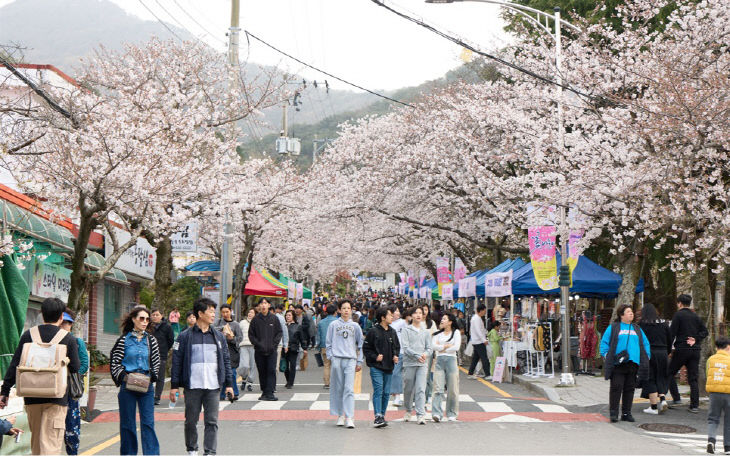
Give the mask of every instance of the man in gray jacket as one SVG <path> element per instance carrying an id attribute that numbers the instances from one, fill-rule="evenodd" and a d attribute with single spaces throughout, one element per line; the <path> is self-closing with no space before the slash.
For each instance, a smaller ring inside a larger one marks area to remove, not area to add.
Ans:
<path id="1" fill-rule="evenodd" d="M 239 393 L 237 381 L 236 382 L 237 375 L 236 371 L 240 363 L 240 344 L 243 340 L 243 334 L 239 323 L 234 320 L 232 310 L 230 304 L 222 304 L 220 311 L 220 318 L 215 322 L 214 327 L 223 333 L 226 338 L 228 348 L 230 356 L 230 362 L 233 378 L 233 384 L 234 400 L 239 400 Z M 225 393 L 222 389 L 220 399 L 225 400 Z"/>

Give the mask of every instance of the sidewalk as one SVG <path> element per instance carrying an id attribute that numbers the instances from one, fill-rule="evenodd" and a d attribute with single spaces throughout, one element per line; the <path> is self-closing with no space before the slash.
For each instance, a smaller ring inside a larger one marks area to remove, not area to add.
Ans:
<path id="1" fill-rule="evenodd" d="M 557 386 L 561 375 L 557 372 L 554 378 L 533 378 L 522 375 L 513 376 L 514 383 L 524 386 L 529 390 L 559 404 L 586 407 L 607 404 L 609 395 L 609 382 L 600 375 L 594 377 L 582 375 L 574 376 L 576 385 L 571 387 Z M 682 396 L 689 395 L 689 386 L 679 384 L 679 389 Z M 641 390 L 637 389 L 635 393 L 635 402 L 649 402 L 640 398 Z"/>

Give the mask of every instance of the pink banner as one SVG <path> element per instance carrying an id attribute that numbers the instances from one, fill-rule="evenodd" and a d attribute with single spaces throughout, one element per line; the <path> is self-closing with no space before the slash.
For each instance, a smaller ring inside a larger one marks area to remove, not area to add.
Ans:
<path id="1" fill-rule="evenodd" d="M 457 257 L 455 261 L 454 276 L 454 281 L 456 284 L 460 280 L 466 277 L 467 273 L 467 270 L 461 259 Z"/>
<path id="2" fill-rule="evenodd" d="M 551 290 L 557 288 L 558 284 L 556 253 L 556 227 L 552 226 L 541 226 L 539 227 L 531 227 L 528 231 L 530 255 L 533 271 L 538 286 L 544 290 Z"/>

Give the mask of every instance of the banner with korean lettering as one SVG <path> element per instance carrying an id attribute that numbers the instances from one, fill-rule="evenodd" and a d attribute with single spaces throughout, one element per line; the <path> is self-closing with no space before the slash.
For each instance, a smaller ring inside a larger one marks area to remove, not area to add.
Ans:
<path id="1" fill-rule="evenodd" d="M 303 298 L 303 288 L 304 288 L 302 283 L 296 283 L 296 298 L 301 301 Z"/>
<path id="2" fill-rule="evenodd" d="M 459 281 L 459 298 L 466 297 L 472 297 L 476 296 L 476 277 L 467 277 Z"/>
<path id="3" fill-rule="evenodd" d="M 556 226 L 540 226 L 528 228 L 529 245 L 530 255 L 533 272 L 538 286 L 544 290 L 551 290 L 558 287 L 558 282 L 556 252 Z"/>
<path id="4" fill-rule="evenodd" d="M 461 259 L 457 257 L 455 260 L 454 275 L 454 282 L 457 283 L 462 279 L 465 278 L 468 272 L 466 267 Z"/>
<path id="5" fill-rule="evenodd" d="M 292 280 L 289 280 L 288 284 L 287 282 L 287 296 L 290 301 L 296 299 L 296 284 L 297 283 Z"/>
<path id="6" fill-rule="evenodd" d="M 450 282 L 449 271 L 449 259 L 446 257 L 436 257 L 436 266 L 438 290 L 440 295 L 442 291 L 443 284 Z"/>
<path id="7" fill-rule="evenodd" d="M 453 283 L 448 283 L 442 285 L 441 299 L 445 301 L 452 301 L 453 299 Z"/>
<path id="8" fill-rule="evenodd" d="M 405 272 L 400 272 L 399 275 L 399 279 L 400 279 L 399 283 L 405 283 L 407 279 L 407 276 Z"/>
<path id="9" fill-rule="evenodd" d="M 570 271 L 570 278 L 571 282 L 570 286 L 574 285 L 573 284 L 572 277 L 573 272 L 577 266 L 582 251 L 578 248 L 578 244 L 583 237 L 584 231 L 582 230 L 572 230 L 569 235 L 567 264 L 568 264 Z"/>
<path id="10" fill-rule="evenodd" d="M 411 270 L 409 270 L 407 280 L 408 286 L 411 290 L 415 285 L 415 281 L 414 272 Z"/>
<path id="11" fill-rule="evenodd" d="M 431 296 L 431 289 L 428 287 L 423 286 L 419 290 L 419 298 L 422 299 L 429 299 Z"/>
<path id="12" fill-rule="evenodd" d="M 183 227 L 180 231 L 173 233 L 170 237 L 173 252 L 197 252 L 198 232 L 198 223 L 195 221 L 191 221 Z"/>
<path id="13" fill-rule="evenodd" d="M 420 270 L 419 273 L 419 279 L 418 286 L 422 288 L 427 279 L 428 275 L 428 271 L 424 270 Z"/>
<path id="14" fill-rule="evenodd" d="M 485 297 L 499 297 L 510 296 L 512 293 L 512 281 L 513 271 L 509 270 L 508 272 L 495 273 L 489 274 L 485 276 Z"/>
<path id="15" fill-rule="evenodd" d="M 34 274 L 31 290 L 32 295 L 42 298 L 58 298 L 65 302 L 67 301 L 70 288 L 70 282 L 71 270 L 55 264 L 47 263 L 35 261 Z"/>

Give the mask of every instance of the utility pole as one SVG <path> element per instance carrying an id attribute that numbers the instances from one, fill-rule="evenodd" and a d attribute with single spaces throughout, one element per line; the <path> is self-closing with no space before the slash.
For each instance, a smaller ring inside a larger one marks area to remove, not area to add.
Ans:
<path id="1" fill-rule="evenodd" d="M 226 209 L 226 220 L 224 228 L 224 236 L 221 257 L 220 304 L 217 309 L 227 302 L 229 294 L 232 294 L 233 272 L 231 245 L 232 226 L 229 220 L 230 214 Z M 240 5 L 240 0 L 232 0 L 231 5 L 231 24 L 229 30 L 229 42 L 228 59 L 230 76 L 229 88 L 232 92 L 233 86 L 237 83 L 239 60 L 239 37 L 240 29 L 239 25 Z M 241 303 L 239 299 L 235 304 L 235 318 L 240 320 Z"/>
<path id="2" fill-rule="evenodd" d="M 288 111 L 287 113 L 288 107 L 288 100 L 285 100 L 283 105 L 282 120 L 282 134 L 280 134 L 284 137 L 288 137 Z"/>
<path id="3" fill-rule="evenodd" d="M 331 144 L 332 140 L 333 139 L 327 138 L 321 140 L 319 139 L 313 139 L 313 160 L 312 164 L 314 165 L 316 162 L 316 158 L 318 153 L 322 152 L 327 145 Z"/>

